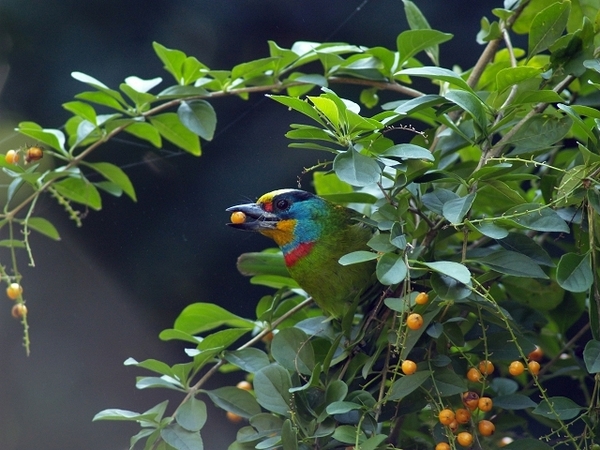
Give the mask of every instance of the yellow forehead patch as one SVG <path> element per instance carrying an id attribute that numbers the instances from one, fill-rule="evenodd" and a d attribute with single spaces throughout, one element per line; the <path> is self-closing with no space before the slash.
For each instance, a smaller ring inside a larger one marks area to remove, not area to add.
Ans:
<path id="1" fill-rule="evenodd" d="M 261 229 L 260 233 L 274 240 L 280 247 L 288 244 L 293 241 L 294 237 L 294 231 L 296 223 L 296 220 L 291 219 L 289 220 L 284 220 L 277 222 L 277 227 L 268 229 Z"/>
<path id="2" fill-rule="evenodd" d="M 273 198 L 278 195 L 281 194 L 292 191 L 294 189 L 279 189 L 263 194 L 257 201 L 258 204 L 263 204 L 272 202 Z"/>

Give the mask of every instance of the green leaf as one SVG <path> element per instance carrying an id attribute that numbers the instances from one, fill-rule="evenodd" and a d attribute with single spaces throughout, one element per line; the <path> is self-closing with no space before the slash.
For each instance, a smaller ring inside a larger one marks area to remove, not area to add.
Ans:
<path id="1" fill-rule="evenodd" d="M 336 401 L 331 403 L 326 407 L 326 411 L 329 415 L 340 414 L 344 414 L 350 411 L 354 410 L 358 410 L 362 409 L 362 405 L 353 402 L 343 401 Z"/>
<path id="2" fill-rule="evenodd" d="M 325 123 L 317 111 L 307 101 L 299 99 L 299 98 L 281 95 L 268 95 L 266 96 L 280 103 L 309 117 L 318 123 L 325 127 L 326 125 Z"/>
<path id="3" fill-rule="evenodd" d="M 503 277 L 503 283 L 507 293 L 510 297 L 520 303 L 524 304 L 533 309 L 539 311 L 548 311 L 554 309 L 563 302 L 565 292 L 559 286 L 555 281 L 542 281 L 526 277 L 509 277 Z"/>
<path id="4" fill-rule="evenodd" d="M 386 297 L 384 301 L 385 305 L 390 309 L 397 312 L 404 313 L 410 309 L 410 303 L 404 298 L 390 297 Z"/>
<path id="5" fill-rule="evenodd" d="M 65 137 L 62 131 L 54 129 L 44 129 L 34 122 L 20 122 L 17 128 L 17 131 L 22 134 L 33 138 L 41 143 L 45 144 L 58 151 L 64 154 L 66 154 L 64 147 L 65 141 Z"/>
<path id="6" fill-rule="evenodd" d="M 562 34 L 567 24 L 571 3 L 568 1 L 554 3 L 541 11 L 535 16 L 531 24 L 529 35 L 528 46 L 529 52 L 528 59 L 536 54 L 549 48 Z"/>
<path id="7" fill-rule="evenodd" d="M 518 277 L 527 277 L 547 279 L 548 277 L 535 261 L 527 256 L 522 254 L 507 250 L 498 250 L 476 260 L 481 264 L 489 266 L 493 270 L 502 273 Z"/>
<path id="8" fill-rule="evenodd" d="M 178 408 L 175 418 L 178 424 L 184 429 L 192 432 L 196 432 L 202 429 L 207 419 L 207 414 L 206 405 L 203 401 L 199 400 L 192 396 Z"/>
<path id="9" fill-rule="evenodd" d="M 150 120 L 152 124 L 164 138 L 171 142 L 182 149 L 196 156 L 201 155 L 201 150 L 200 141 L 197 135 L 189 130 L 186 126 L 181 123 L 176 113 L 165 113 L 154 116 L 150 116 Z"/>
<path id="10" fill-rule="evenodd" d="M 470 193 L 465 196 L 450 200 L 444 203 L 442 209 L 442 214 L 450 223 L 455 224 L 460 224 L 467 213 L 470 209 L 476 196 L 476 193 Z"/>
<path id="11" fill-rule="evenodd" d="M 148 109 L 151 102 L 156 101 L 156 96 L 148 93 L 143 92 L 139 92 L 126 83 L 121 83 L 119 87 L 121 91 L 127 95 L 135 104 L 138 111 L 144 111 Z"/>
<path id="12" fill-rule="evenodd" d="M 330 194 L 325 194 L 319 195 L 322 197 L 334 203 L 341 204 L 352 203 L 356 203 L 373 204 L 377 202 L 377 198 L 371 194 L 360 192 L 354 192 L 350 193 Z"/>
<path id="13" fill-rule="evenodd" d="M 115 109 L 123 110 L 123 106 L 127 106 L 127 104 L 121 94 L 117 91 L 110 89 L 104 84 L 93 77 L 83 73 L 79 72 L 72 72 L 70 76 L 76 80 L 89 85 L 103 93 L 113 98 L 117 103 L 122 106 Z"/>
<path id="14" fill-rule="evenodd" d="M 137 201 L 135 191 L 129 178 L 124 171 L 117 166 L 106 162 L 100 162 L 96 163 L 85 163 L 86 166 L 90 167 L 99 173 L 107 179 L 121 188 L 133 201 Z"/>
<path id="15" fill-rule="evenodd" d="M 588 373 L 593 374 L 600 372 L 600 341 L 595 340 L 591 340 L 587 342 L 587 343 L 583 352 L 583 357 Z"/>
<path id="16" fill-rule="evenodd" d="M 173 447 L 177 450 L 204 450 L 202 438 L 199 433 L 186 430 L 176 423 L 172 423 L 160 430 L 160 436 L 167 444 Z"/>
<path id="17" fill-rule="evenodd" d="M 149 123 L 141 122 L 134 122 L 124 128 L 124 131 L 132 135 L 149 142 L 157 148 L 162 148 L 162 140 L 160 134 L 156 128 Z"/>
<path id="18" fill-rule="evenodd" d="M 289 277 L 289 272 L 284 261 L 283 254 L 279 251 L 275 252 L 269 251 L 264 251 L 262 252 L 251 252 L 240 255 L 237 261 L 237 268 L 240 273 L 245 276 L 264 275 L 275 275 L 283 277 Z"/>
<path id="19" fill-rule="evenodd" d="M 471 281 L 471 274 L 468 268 L 462 264 L 450 261 L 439 261 L 435 262 L 423 262 L 422 264 L 428 267 L 434 271 L 452 278 L 456 280 L 465 285 L 469 285 Z"/>
<path id="20" fill-rule="evenodd" d="M 342 119 L 341 114 L 345 113 L 345 109 L 340 110 L 336 102 L 331 98 L 322 95 L 318 97 L 312 96 L 307 97 L 313 104 L 316 109 L 325 116 L 328 120 L 335 128 L 339 128 Z"/>
<path id="21" fill-rule="evenodd" d="M 384 442 L 388 439 L 388 435 L 382 434 L 373 435 L 366 440 L 360 444 L 360 450 L 374 450 L 381 449 Z"/>
<path id="22" fill-rule="evenodd" d="M 527 120 L 521 128 L 510 138 L 505 142 L 515 145 L 515 149 L 511 152 L 511 156 L 550 148 L 566 136 L 570 130 L 572 123 L 572 119 L 566 115 L 562 117 L 542 115 L 535 115 Z"/>
<path id="23" fill-rule="evenodd" d="M 463 299 L 467 297 L 471 294 L 471 290 L 464 284 L 452 277 L 435 272 L 431 277 L 431 285 L 437 295 L 444 300 L 451 300 L 455 301 Z"/>
<path id="24" fill-rule="evenodd" d="M 77 101 L 73 101 L 62 104 L 63 108 L 84 119 L 90 122 L 95 125 L 97 124 L 96 112 L 92 106 L 86 103 Z"/>
<path id="25" fill-rule="evenodd" d="M 52 223 L 50 223 L 47 219 L 40 217 L 31 217 L 25 221 L 28 227 L 54 240 L 60 240 L 60 236 L 57 230 Z"/>
<path id="26" fill-rule="evenodd" d="M 579 204 L 581 199 L 577 191 L 584 185 L 584 181 L 588 176 L 589 172 L 594 170 L 597 164 L 593 164 L 590 168 L 583 165 L 578 165 L 570 168 L 564 175 L 557 190 L 555 197 L 557 201 L 557 205 L 560 207 L 564 207 L 573 204 Z"/>
<path id="27" fill-rule="evenodd" d="M 591 267 L 591 258 L 589 253 L 582 255 L 574 253 L 567 253 L 562 255 L 557 266 L 556 279 L 559 285 L 564 289 L 571 292 L 585 292 L 589 290 L 594 280 L 593 273 Z"/>
<path id="28" fill-rule="evenodd" d="M 390 401 L 397 401 L 402 399 L 417 389 L 431 376 L 431 372 L 426 370 L 424 371 L 419 371 L 409 376 L 405 376 L 398 379 L 393 383 L 389 391 L 387 398 Z"/>
<path id="29" fill-rule="evenodd" d="M 403 0 L 405 13 L 407 21 L 411 30 L 429 30 L 431 27 L 426 18 L 415 4 L 409 0 Z M 426 53 L 435 65 L 439 65 L 439 47 L 436 45 L 426 49 Z"/>
<path id="30" fill-rule="evenodd" d="M 298 437 L 293 427 L 290 419 L 286 419 L 283 424 L 281 428 L 281 442 L 284 450 L 298 450 Z"/>
<path id="31" fill-rule="evenodd" d="M 74 178 L 70 177 L 55 183 L 54 183 L 53 187 L 59 194 L 68 199 L 88 206 L 93 209 L 97 210 L 101 210 L 101 198 L 99 193 L 95 186 L 88 182 L 80 178 Z"/>
<path id="32" fill-rule="evenodd" d="M 557 396 L 548 398 L 549 401 L 543 400 L 540 403 L 532 412 L 533 413 L 542 416 L 546 418 L 555 420 L 559 419 L 564 420 L 569 420 L 575 418 L 583 408 L 578 405 L 569 398 L 561 396 Z"/>
<path id="33" fill-rule="evenodd" d="M 573 126 L 584 132 L 589 139 L 594 143 L 598 143 L 598 139 L 594 133 L 592 127 L 584 122 L 584 121 L 580 116 L 577 111 L 574 107 L 560 103 L 556 106 L 563 111 L 573 120 L 574 125 Z M 594 109 L 593 111 L 597 113 Z"/>
<path id="34" fill-rule="evenodd" d="M 343 256 L 338 260 L 339 264 L 343 266 L 365 262 L 374 260 L 378 258 L 378 254 L 370 251 L 357 251 L 349 253 Z"/>
<path id="35" fill-rule="evenodd" d="M 503 395 L 499 395 L 494 398 L 494 407 L 510 410 L 519 410 L 529 408 L 534 408 L 538 405 L 535 402 L 525 395 L 519 394 L 513 393 L 515 394 Z"/>
<path id="36" fill-rule="evenodd" d="M 333 167 L 336 173 L 341 180 L 346 182 L 351 185 L 359 187 L 367 186 L 375 183 L 379 181 L 381 176 L 381 170 L 377 162 L 373 159 L 360 153 L 353 149 L 337 154 L 334 160 Z"/>
<path id="37" fill-rule="evenodd" d="M 166 70 L 173 75 L 177 83 L 180 83 L 182 76 L 182 67 L 187 55 L 181 51 L 169 49 L 156 42 L 153 42 L 154 51 L 164 64 Z"/>
<path id="38" fill-rule="evenodd" d="M 203 100 L 195 100 L 197 101 L 186 102 L 182 102 L 177 112 L 179 119 L 189 130 L 208 141 L 212 140 L 216 126 L 217 120 L 215 112 L 211 104 Z"/>
<path id="39" fill-rule="evenodd" d="M 435 157 L 433 155 L 429 150 L 417 145 L 411 144 L 398 144 L 390 147 L 385 150 L 381 154 L 381 156 L 390 157 L 397 157 L 403 159 L 422 159 L 431 161 L 435 161 Z"/>
<path id="40" fill-rule="evenodd" d="M 174 378 L 174 374 L 170 366 L 163 362 L 153 359 L 149 359 L 139 362 L 133 358 L 129 358 L 122 363 L 126 366 L 130 366 L 132 365 L 152 371 L 162 375 L 167 375 Z"/>
<path id="41" fill-rule="evenodd" d="M 464 79 L 454 72 L 448 69 L 437 67 L 426 66 L 424 67 L 403 69 L 393 75 L 398 76 L 403 76 L 401 75 L 413 76 L 429 78 L 435 80 L 439 80 L 447 82 L 452 85 L 456 86 L 475 95 L 474 91 L 472 89 L 466 82 Z"/>
<path id="42" fill-rule="evenodd" d="M 226 325 L 231 327 L 246 328 L 253 328 L 254 324 L 253 322 L 242 318 L 232 313 L 217 305 L 208 303 L 195 303 L 188 306 L 183 310 L 175 321 L 174 328 L 192 335 L 211 330 Z"/>
<path id="43" fill-rule="evenodd" d="M 136 76 L 130 76 L 125 79 L 125 83 L 136 91 L 142 93 L 146 93 L 156 86 L 162 82 L 162 78 L 158 77 L 151 79 L 143 79 Z"/>
<path id="44" fill-rule="evenodd" d="M 509 235 L 509 231 L 504 228 L 498 226 L 491 222 L 483 222 L 473 226 L 473 227 L 483 235 L 493 239 L 502 239 Z"/>
<path id="45" fill-rule="evenodd" d="M 570 229 L 566 222 L 553 210 L 547 207 L 542 207 L 536 203 L 527 203 L 512 208 L 502 215 L 511 219 L 509 223 L 513 222 L 524 228 L 544 232 L 554 232 L 569 233 Z M 502 223 L 505 219 L 502 219 L 498 222 Z"/>
<path id="46" fill-rule="evenodd" d="M 433 376 L 437 390 L 442 397 L 445 397 L 463 393 L 468 390 L 465 378 L 461 377 L 451 370 L 445 369 L 438 369 L 433 374 Z M 429 379 L 427 385 L 432 384 Z"/>
<path id="47" fill-rule="evenodd" d="M 107 409 L 98 413 L 93 417 L 92 421 L 104 420 L 127 421 L 149 421 L 153 420 L 156 416 L 156 412 L 137 413 L 133 411 L 118 409 Z"/>
<path id="48" fill-rule="evenodd" d="M 25 248 L 25 245 L 23 241 L 14 239 L 2 239 L 4 240 L 0 240 L 0 247 L 15 248 Z"/>
<path id="49" fill-rule="evenodd" d="M 485 130 L 487 126 L 487 121 L 485 103 L 476 95 L 470 92 L 462 90 L 450 90 L 445 93 L 444 97 L 451 102 L 457 105 L 472 116 L 475 123 L 479 126 L 480 130 Z"/>
<path id="50" fill-rule="evenodd" d="M 290 406 L 291 396 L 289 390 L 292 386 L 290 376 L 287 370 L 277 364 L 272 364 L 256 372 L 254 380 L 254 384 L 256 399 L 260 405 L 269 411 L 288 417 L 291 408 Z"/>
<path id="51" fill-rule="evenodd" d="M 200 354 L 207 350 L 207 353 L 214 352 L 215 350 L 219 351 L 230 346 L 245 334 L 252 330 L 250 326 L 249 328 L 234 328 L 221 330 L 208 335 L 201 340 L 197 346 L 200 351 Z"/>
<path id="52" fill-rule="evenodd" d="M 203 391 L 209 396 L 216 406 L 227 411 L 229 411 L 238 415 L 248 418 L 260 413 L 261 411 L 260 407 L 253 395 L 248 391 L 231 386 L 226 386 L 211 390 Z"/>
<path id="53" fill-rule="evenodd" d="M 528 66 L 520 66 L 516 67 L 510 67 L 500 70 L 496 75 L 497 92 L 501 92 L 510 87 L 523 81 L 529 80 L 540 76 L 541 72 L 539 68 Z M 552 91 L 554 93 L 553 98 L 556 99 L 556 93 Z"/>
<path id="54" fill-rule="evenodd" d="M 502 38 L 502 32 L 499 23 L 496 21 L 490 22 L 488 18 L 484 16 L 480 21 L 481 28 L 476 37 L 477 42 L 481 44 L 497 39 Z"/>
<path id="55" fill-rule="evenodd" d="M 89 102 L 94 103 L 118 110 L 119 111 L 125 111 L 124 107 L 114 96 L 102 91 L 87 91 L 75 95 L 75 98 L 88 101 Z"/>
<path id="56" fill-rule="evenodd" d="M 430 210 L 435 213 L 441 215 L 442 213 L 443 205 L 447 202 L 454 199 L 458 199 L 459 197 L 457 194 L 447 189 L 440 188 L 428 193 L 427 193 L 422 196 L 422 201 L 425 206 Z"/>
<path id="57" fill-rule="evenodd" d="M 313 349 L 308 337 L 303 331 L 297 328 L 291 327 L 282 330 L 275 335 L 271 343 L 271 350 L 272 356 L 281 366 L 290 371 L 300 373 L 306 375 L 310 375 L 315 367 L 315 357 Z"/>
<path id="58" fill-rule="evenodd" d="M 512 232 L 505 237 L 498 240 L 498 242 L 503 248 L 526 255 L 537 263 L 545 266 L 554 267 L 555 265 L 548 253 L 530 237 L 524 234 Z"/>
<path id="59" fill-rule="evenodd" d="M 209 92 L 205 89 L 201 87 L 197 86 L 187 86 L 175 85 L 167 88 L 157 94 L 157 98 L 164 99 L 179 99 L 182 97 L 193 97 L 208 96 Z"/>
<path id="60" fill-rule="evenodd" d="M 250 283 L 256 285 L 261 285 L 269 287 L 276 289 L 286 288 L 293 289 L 300 288 L 297 282 L 288 276 L 268 275 L 258 275 L 254 276 L 250 279 Z"/>
<path id="61" fill-rule="evenodd" d="M 400 58 L 398 65 L 401 66 L 413 56 L 423 50 L 430 49 L 434 49 L 436 53 L 438 44 L 448 41 L 454 36 L 448 33 L 444 33 L 440 31 L 431 29 L 413 29 L 411 30 L 406 30 L 399 34 L 396 43 Z M 433 62 L 437 64 L 437 60 Z"/>
<path id="62" fill-rule="evenodd" d="M 225 352 L 224 357 L 226 361 L 250 373 L 254 373 L 267 366 L 271 363 L 267 354 L 261 350 L 251 347 L 239 350 Z"/>
<path id="63" fill-rule="evenodd" d="M 394 253 L 384 253 L 377 262 L 376 271 L 377 278 L 383 285 L 391 285 L 399 283 L 404 280 L 408 272 L 406 265 L 403 260 L 401 255 Z"/>

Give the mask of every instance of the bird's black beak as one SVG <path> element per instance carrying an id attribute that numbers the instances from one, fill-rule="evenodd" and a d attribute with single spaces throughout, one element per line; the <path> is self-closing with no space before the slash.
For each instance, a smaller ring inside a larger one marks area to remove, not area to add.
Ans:
<path id="1" fill-rule="evenodd" d="M 233 206 L 226 209 L 226 211 L 233 213 L 238 212 L 245 214 L 245 221 L 238 223 L 227 223 L 228 226 L 245 231 L 260 231 L 264 229 L 269 229 L 276 228 L 276 224 L 279 219 L 275 214 L 265 211 L 257 203 L 250 203 Z"/>

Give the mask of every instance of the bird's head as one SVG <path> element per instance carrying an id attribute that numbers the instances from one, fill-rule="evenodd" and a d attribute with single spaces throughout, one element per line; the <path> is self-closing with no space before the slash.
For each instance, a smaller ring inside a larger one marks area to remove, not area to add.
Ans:
<path id="1" fill-rule="evenodd" d="M 314 242 L 319 238 L 323 223 L 329 210 L 333 205 L 325 200 L 311 193 L 296 189 L 281 189 L 264 194 L 254 203 L 243 204 L 230 207 L 226 211 L 233 212 L 242 212 L 245 216 L 245 220 L 240 223 L 228 223 L 229 226 L 246 231 L 255 231 L 271 238 L 285 251 L 287 247 L 293 247 L 302 243 Z"/>

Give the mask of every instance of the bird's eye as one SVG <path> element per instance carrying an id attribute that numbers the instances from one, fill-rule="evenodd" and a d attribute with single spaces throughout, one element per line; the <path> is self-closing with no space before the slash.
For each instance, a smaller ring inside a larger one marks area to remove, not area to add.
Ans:
<path id="1" fill-rule="evenodd" d="M 281 199 L 277 201 L 276 204 L 277 209 L 281 210 L 285 210 L 289 207 L 289 203 L 288 201 L 284 199 Z"/>

